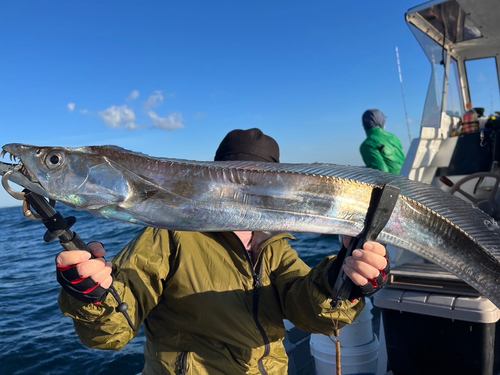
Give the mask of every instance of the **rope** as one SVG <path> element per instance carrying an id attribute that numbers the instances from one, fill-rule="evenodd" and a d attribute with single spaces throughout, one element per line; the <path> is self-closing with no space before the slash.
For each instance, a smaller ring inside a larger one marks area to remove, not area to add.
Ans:
<path id="1" fill-rule="evenodd" d="M 341 344 L 338 338 L 340 334 L 339 323 L 340 311 L 336 320 L 333 318 L 332 311 L 330 311 L 330 315 L 334 328 L 334 332 L 333 334 L 334 338 L 333 340 L 335 344 L 336 358 L 336 375 L 342 375 L 341 364 Z"/>

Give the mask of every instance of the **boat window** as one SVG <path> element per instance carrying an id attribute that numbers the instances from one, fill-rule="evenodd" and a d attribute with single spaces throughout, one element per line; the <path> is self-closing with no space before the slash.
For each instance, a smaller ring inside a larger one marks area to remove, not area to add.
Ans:
<path id="1" fill-rule="evenodd" d="M 408 25 L 425 53 L 431 64 L 431 77 L 425 103 L 423 116 L 422 117 L 422 126 L 427 127 L 434 127 L 439 128 L 440 126 L 443 94 L 445 73 L 445 69 L 442 63 L 446 58 L 446 53 L 441 46 L 417 28 L 411 24 Z"/>
<path id="2" fill-rule="evenodd" d="M 496 58 L 487 58 L 485 59 L 470 60 L 465 62 L 467 76 L 471 101 L 475 108 L 484 108 L 484 116 L 494 115 L 495 111 L 500 111 L 500 93 Z"/>
<path id="3" fill-rule="evenodd" d="M 453 58 L 450 59 L 449 79 L 448 94 L 446 112 L 449 115 L 455 117 L 461 117 L 464 111 L 464 103 L 462 97 L 462 93 L 461 89 L 459 73 L 457 61 Z"/>
<path id="4" fill-rule="evenodd" d="M 475 26 L 460 6 L 456 0 L 451 0 L 432 6 L 417 13 L 421 16 L 441 34 L 451 41 L 453 43 L 457 43 L 482 37 L 480 29 Z"/>

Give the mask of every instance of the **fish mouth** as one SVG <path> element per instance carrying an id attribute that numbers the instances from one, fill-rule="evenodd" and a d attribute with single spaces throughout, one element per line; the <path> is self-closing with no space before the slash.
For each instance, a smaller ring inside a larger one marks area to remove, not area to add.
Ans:
<path id="1" fill-rule="evenodd" d="M 11 160 L 9 161 L 16 163 L 16 164 L 1 162 L 0 167 L 0 172 L 2 176 L 3 176 L 9 172 L 23 175 L 25 178 L 29 179 L 29 181 L 34 183 L 38 183 L 36 176 L 27 169 L 18 155 L 17 155 L 11 151 L 6 149 L 7 145 L 2 148 L 2 150 L 0 153 L 0 159 L 7 157 Z"/>
<path id="2" fill-rule="evenodd" d="M 7 192 L 16 199 L 20 200 L 24 200 L 23 194 L 18 192 L 10 187 L 9 182 L 10 181 L 24 188 L 38 193 L 44 195 L 44 190 L 41 186 L 37 178 L 23 163 L 19 156 L 14 153 L 10 148 L 9 145 L 4 145 L 0 154 L 0 159 L 8 157 L 12 163 L 0 162 L 0 174 L 2 177 L 2 185 Z"/>
<path id="3" fill-rule="evenodd" d="M 9 158 L 11 162 L 14 162 L 18 164 L 11 164 L 3 162 L 0 162 L 1 164 L 1 168 L 2 176 L 6 171 L 6 169 L 15 167 L 16 166 L 20 164 L 22 164 L 20 157 L 17 155 L 13 149 L 15 145 L 11 144 L 7 144 L 2 147 L 2 151 L 0 153 L 0 159 L 3 159 L 7 157 Z"/>

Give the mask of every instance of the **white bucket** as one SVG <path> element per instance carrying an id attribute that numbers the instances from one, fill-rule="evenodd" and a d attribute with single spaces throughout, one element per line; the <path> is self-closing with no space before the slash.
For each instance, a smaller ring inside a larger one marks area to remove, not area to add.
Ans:
<path id="1" fill-rule="evenodd" d="M 360 374 L 367 375 L 373 375 L 377 374 L 378 362 L 378 355 L 379 343 L 375 334 L 371 334 L 373 339 L 370 343 L 363 345 L 351 347 L 341 347 L 341 361 L 342 375 Z M 311 354 L 314 358 L 315 366 L 317 375 L 330 375 L 335 373 L 336 361 L 336 356 L 335 345 L 332 338 L 331 345 L 326 346 L 315 340 L 316 335 L 311 335 L 310 346 Z"/>
<path id="2" fill-rule="evenodd" d="M 349 347 L 363 345 L 373 341 L 373 329 L 372 320 L 373 316 L 371 312 L 373 305 L 370 299 L 366 298 L 366 305 L 360 314 L 351 325 L 347 325 L 340 330 L 340 334 L 338 338 L 342 347 Z"/>
<path id="3" fill-rule="evenodd" d="M 366 297 L 366 305 L 362 312 L 352 324 L 346 326 L 340 330 L 340 334 L 338 338 L 341 344 L 341 362 L 343 375 L 354 374 L 377 374 L 379 342 L 376 336 L 373 332 L 371 310 L 373 306 L 370 299 Z M 311 334 L 310 341 L 311 354 L 314 358 L 316 367 L 316 374 L 321 375 L 334 373 L 336 361 L 336 352 L 334 338 L 319 334 Z"/>

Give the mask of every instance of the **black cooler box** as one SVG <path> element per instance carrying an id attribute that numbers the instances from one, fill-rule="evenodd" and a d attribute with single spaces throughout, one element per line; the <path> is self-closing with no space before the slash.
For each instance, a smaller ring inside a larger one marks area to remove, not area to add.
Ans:
<path id="1" fill-rule="evenodd" d="M 487 298 L 474 296 L 461 296 L 422 291 L 386 288 L 374 295 L 374 305 L 381 309 L 384 327 L 389 369 L 396 375 L 444 375 L 448 374 L 459 375 L 496 375 L 500 370 L 500 311 Z"/>

